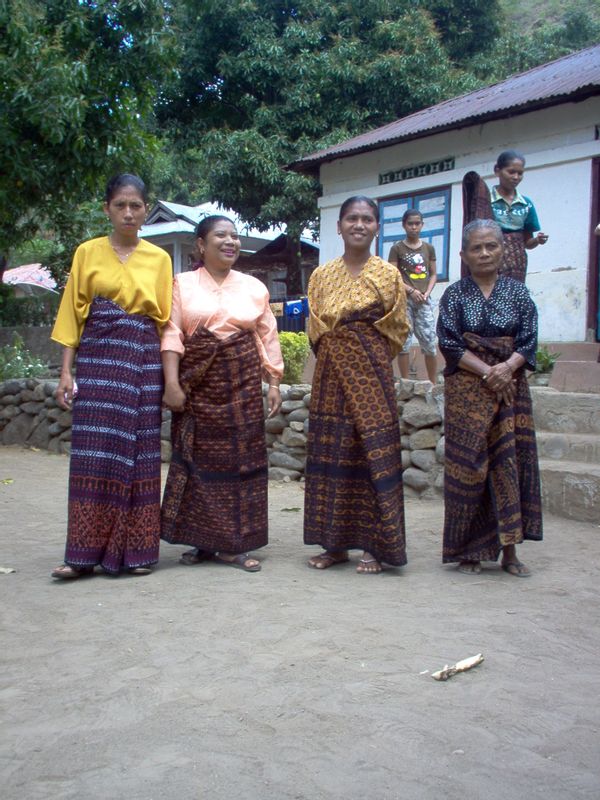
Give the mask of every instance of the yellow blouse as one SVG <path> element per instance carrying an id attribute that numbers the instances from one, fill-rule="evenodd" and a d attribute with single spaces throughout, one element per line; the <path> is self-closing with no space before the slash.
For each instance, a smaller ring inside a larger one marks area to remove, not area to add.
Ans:
<path id="1" fill-rule="evenodd" d="M 129 313 L 145 315 L 156 321 L 158 329 L 170 319 L 173 277 L 170 257 L 164 250 L 142 239 L 126 262 L 121 263 L 106 236 L 83 242 L 76 250 L 70 274 L 62 298 L 51 338 L 63 345 L 74 348 L 78 346 L 92 301 L 98 295 L 116 303 Z"/>
<path id="2" fill-rule="evenodd" d="M 401 351 L 409 330 L 406 318 L 406 294 L 399 270 L 379 257 L 371 256 L 358 277 L 351 276 L 346 267 L 343 258 L 339 257 L 317 268 L 310 277 L 308 292 L 310 314 L 308 326 L 309 339 L 314 343 L 325 333 L 334 329 L 339 322 L 351 314 L 380 302 L 383 306 L 385 314 L 373 324 L 389 341 L 394 355 Z"/>

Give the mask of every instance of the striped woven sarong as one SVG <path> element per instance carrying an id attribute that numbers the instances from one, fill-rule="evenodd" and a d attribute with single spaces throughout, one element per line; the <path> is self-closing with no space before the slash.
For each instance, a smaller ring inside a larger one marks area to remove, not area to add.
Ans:
<path id="1" fill-rule="evenodd" d="M 463 227 L 475 219 L 494 219 L 494 214 L 492 209 L 490 189 L 477 172 L 471 171 L 465 174 L 462 184 L 463 196 Z M 527 256 L 523 231 L 503 231 L 503 259 L 499 269 L 499 274 L 525 282 L 527 267 Z M 462 261 L 461 270 L 461 276 L 464 277 L 469 274 L 468 267 Z"/>
<path id="2" fill-rule="evenodd" d="M 383 307 L 362 311 L 359 318 L 349 319 L 321 337 L 318 343 L 317 360 L 312 388 L 306 474 L 304 532 L 304 544 L 320 544 L 325 550 L 334 551 L 359 548 L 371 553 L 377 560 L 398 566 L 406 563 L 400 436 L 389 344 L 371 323 L 383 316 Z"/>
<path id="3" fill-rule="evenodd" d="M 539 472 L 531 400 L 524 368 L 514 374 L 517 384 L 516 397 L 510 406 L 496 400 L 496 394 L 488 390 L 477 375 L 460 369 L 445 378 L 445 517 L 443 541 L 443 562 L 455 562 L 465 560 L 497 560 L 502 546 L 542 539 L 542 523 Z M 513 351 L 513 337 L 484 338 L 467 332 L 464 336 L 466 347 L 489 365 L 499 363 L 507 359 Z"/>
<path id="4" fill-rule="evenodd" d="M 162 376 L 159 339 L 155 323 L 146 316 L 128 313 L 112 301 L 97 296 L 92 304 L 78 350 L 76 375 L 78 390 L 73 409 L 69 494 L 69 515 L 65 562 L 75 568 L 100 564 L 107 572 L 115 574 L 120 570 L 153 564 L 158 560 L 160 524 L 160 443 Z"/>
<path id="5" fill-rule="evenodd" d="M 180 363 L 180 382 L 188 398 L 184 412 L 173 414 L 172 429 L 173 453 L 162 505 L 162 538 L 171 543 L 191 545 L 209 552 L 244 553 L 265 546 L 268 542 L 267 493 L 267 460 L 261 378 L 261 363 L 253 331 L 238 332 L 223 340 L 203 328 L 199 328 L 184 341 L 185 353 Z"/>

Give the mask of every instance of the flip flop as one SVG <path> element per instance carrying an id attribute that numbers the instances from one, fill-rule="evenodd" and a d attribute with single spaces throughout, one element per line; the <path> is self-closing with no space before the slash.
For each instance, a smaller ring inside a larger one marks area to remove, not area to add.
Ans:
<path id="1" fill-rule="evenodd" d="M 139 566 L 141 567 L 130 568 L 126 571 L 130 574 L 135 576 L 148 575 L 153 571 L 151 567 L 147 567 Z"/>
<path id="2" fill-rule="evenodd" d="M 464 574 L 473 575 L 479 575 L 482 570 L 480 562 L 468 561 L 463 561 L 465 562 L 460 562 L 457 568 L 457 571 Z"/>
<path id="3" fill-rule="evenodd" d="M 182 554 L 179 560 L 179 563 L 187 565 L 195 565 L 203 562 L 212 559 L 214 554 L 207 551 L 204 551 L 198 548 L 194 548 L 193 550 L 187 551 Z"/>
<path id="4" fill-rule="evenodd" d="M 520 578 L 527 578 L 531 576 L 531 573 L 528 569 L 522 562 L 518 561 L 512 561 L 501 564 L 501 568 L 508 574 Z"/>
<path id="5" fill-rule="evenodd" d="M 51 577 L 63 580 L 72 580 L 87 576 L 91 576 L 94 571 L 94 567 L 86 567 L 76 568 L 64 563 L 51 572 Z"/>
<path id="6" fill-rule="evenodd" d="M 380 562 L 373 558 L 369 559 L 360 558 L 359 563 L 356 569 L 358 574 L 379 574 L 384 570 Z M 366 565 L 376 564 L 378 568 L 372 569 L 361 569 L 361 565 L 368 566 Z"/>
<path id="7" fill-rule="evenodd" d="M 256 572 L 260 571 L 262 567 L 260 563 L 255 564 L 251 566 L 246 566 L 247 562 L 251 560 L 257 561 L 253 557 L 246 553 L 237 554 L 230 559 L 222 558 L 218 553 L 214 553 L 214 560 L 219 563 L 231 566 L 234 568 L 241 569 L 248 572 Z"/>

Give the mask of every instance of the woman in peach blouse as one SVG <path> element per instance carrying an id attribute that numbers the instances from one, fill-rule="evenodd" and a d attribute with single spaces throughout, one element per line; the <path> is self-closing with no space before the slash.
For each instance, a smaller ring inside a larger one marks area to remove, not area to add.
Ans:
<path id="1" fill-rule="evenodd" d="M 259 280 L 232 269 L 240 251 L 240 241 L 233 222 L 225 216 L 210 216 L 199 223 L 196 234 L 201 263 L 196 270 L 175 276 L 172 311 L 161 345 L 165 383 L 164 404 L 173 411 L 172 431 L 173 451 L 162 507 L 162 538 L 170 543 L 192 545 L 194 549 L 182 555 L 181 562 L 190 565 L 211 559 L 252 572 L 260 571 L 261 563 L 248 553 L 267 545 L 267 462 L 261 377 L 269 384 L 267 399 L 269 417 L 277 413 L 281 405 L 279 385 L 284 370 L 275 319 L 270 309 L 268 290 Z"/>

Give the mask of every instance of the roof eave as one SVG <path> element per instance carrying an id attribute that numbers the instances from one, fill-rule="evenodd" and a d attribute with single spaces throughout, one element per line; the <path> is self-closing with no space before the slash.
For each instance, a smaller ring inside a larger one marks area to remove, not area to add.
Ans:
<path id="1" fill-rule="evenodd" d="M 290 170 L 311 175 L 318 178 L 319 174 L 319 169 L 323 164 L 392 146 L 403 142 L 412 141 L 438 134 L 450 130 L 459 130 L 473 125 L 516 116 L 536 110 L 540 110 L 567 102 L 578 103 L 600 93 L 600 86 L 595 83 L 568 94 L 557 95 L 541 100 L 534 100 L 512 107 L 467 117 L 457 122 L 452 122 L 401 136 L 392 137 L 383 141 L 370 143 L 354 148 L 313 159 L 303 159 L 290 163 L 286 168 Z"/>

